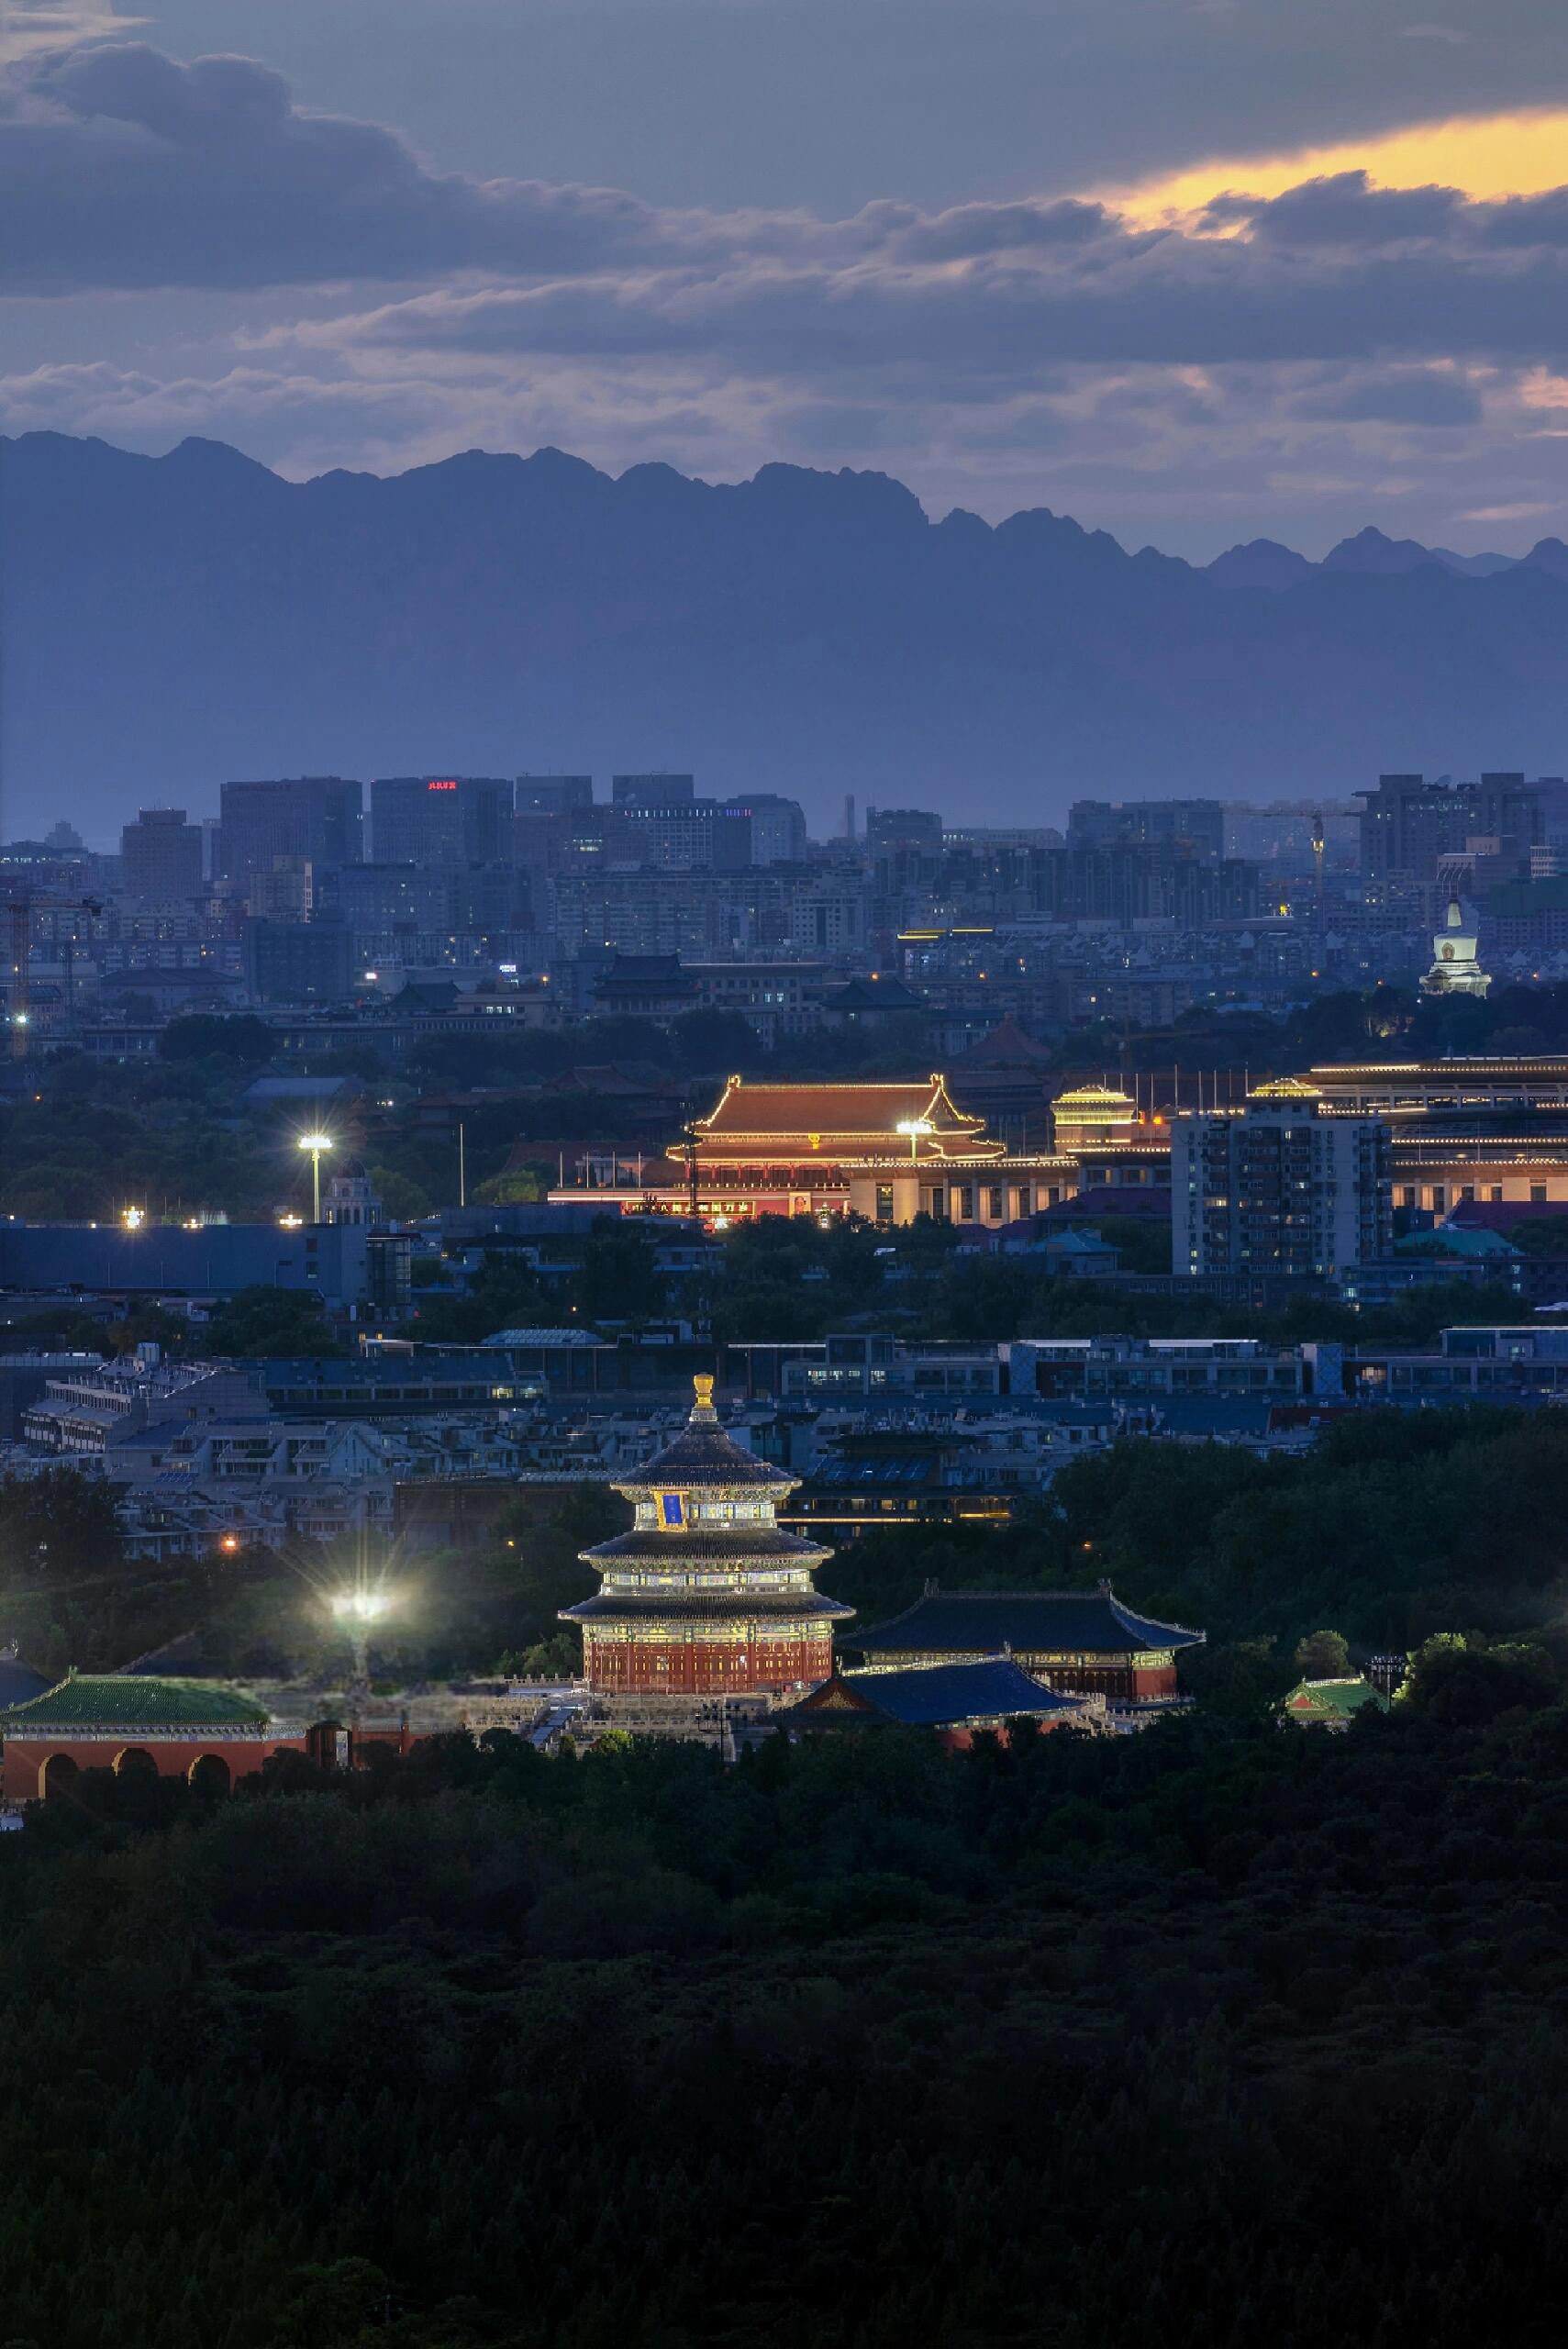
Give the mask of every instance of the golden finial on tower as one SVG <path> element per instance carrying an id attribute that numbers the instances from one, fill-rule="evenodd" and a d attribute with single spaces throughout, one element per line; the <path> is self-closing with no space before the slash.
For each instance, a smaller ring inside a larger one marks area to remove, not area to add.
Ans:
<path id="1" fill-rule="evenodd" d="M 695 1410 L 699 1413 L 713 1413 L 714 1375 L 705 1374 L 695 1374 L 693 1382 L 695 1394 Z"/>

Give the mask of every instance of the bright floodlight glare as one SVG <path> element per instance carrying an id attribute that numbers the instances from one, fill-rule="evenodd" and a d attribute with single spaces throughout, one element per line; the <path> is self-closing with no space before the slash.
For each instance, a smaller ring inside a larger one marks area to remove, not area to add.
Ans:
<path id="1" fill-rule="evenodd" d="M 388 1611 L 388 1601 L 384 1595 L 371 1592 L 357 1591 L 336 1594 L 331 1600 L 331 1611 L 336 1619 L 350 1618 L 358 1621 L 368 1622 L 380 1620 Z"/>
<path id="2" fill-rule="evenodd" d="M 123 1211 L 122 1220 L 127 1230 L 134 1231 L 140 1227 L 144 1219 L 144 1212 L 140 1208 L 129 1207 Z"/>
<path id="3" fill-rule="evenodd" d="M 313 1132 L 300 1136 L 298 1146 L 303 1150 L 314 1152 L 323 1152 L 330 1150 L 333 1146 L 331 1136 L 319 1132 Z"/>

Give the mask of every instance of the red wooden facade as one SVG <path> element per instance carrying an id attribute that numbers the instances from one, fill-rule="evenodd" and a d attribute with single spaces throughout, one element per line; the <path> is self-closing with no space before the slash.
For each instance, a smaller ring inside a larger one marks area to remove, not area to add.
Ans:
<path id="1" fill-rule="evenodd" d="M 683 1637 L 676 1629 L 666 1641 L 631 1642 L 589 1630 L 584 1631 L 584 1669 L 591 1689 L 606 1695 L 652 1694 L 673 1695 L 771 1694 L 826 1678 L 832 1669 L 832 1637 L 828 1626 L 759 1639 L 745 1622 L 738 1622 L 729 1637 Z"/>

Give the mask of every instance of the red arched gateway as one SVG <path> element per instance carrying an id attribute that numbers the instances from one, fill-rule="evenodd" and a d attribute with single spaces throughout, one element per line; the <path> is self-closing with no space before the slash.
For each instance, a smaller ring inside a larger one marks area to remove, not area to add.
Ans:
<path id="1" fill-rule="evenodd" d="M 80 1770 L 102 1769 L 128 1775 L 138 1769 L 184 1777 L 206 1792 L 226 1792 L 238 1778 L 258 1772 L 268 1755 L 282 1750 L 304 1752 L 304 1731 L 272 1720 L 261 1706 L 225 1683 L 128 1675 L 71 1675 L 50 1690 L 0 1713 L 4 1752 L 0 1768 L 0 1795 L 7 1803 L 32 1800 L 65 1793 Z"/>

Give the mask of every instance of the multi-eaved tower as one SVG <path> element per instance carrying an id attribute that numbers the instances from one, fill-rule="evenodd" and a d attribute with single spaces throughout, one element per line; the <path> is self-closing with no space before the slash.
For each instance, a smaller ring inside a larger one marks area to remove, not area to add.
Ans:
<path id="1" fill-rule="evenodd" d="M 581 1553 L 603 1577 L 597 1594 L 561 1612 L 583 1630 L 585 1674 L 594 1698 L 610 1699 L 688 1698 L 695 1708 L 719 1697 L 764 1698 L 826 1680 L 832 1669 L 832 1625 L 855 1610 L 817 1592 L 812 1573 L 832 1552 L 778 1527 L 774 1508 L 800 1480 L 754 1456 L 723 1431 L 712 1404 L 713 1378 L 697 1376 L 695 1404 L 682 1433 L 618 1489 L 635 1507 L 633 1529 Z"/>

